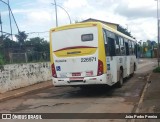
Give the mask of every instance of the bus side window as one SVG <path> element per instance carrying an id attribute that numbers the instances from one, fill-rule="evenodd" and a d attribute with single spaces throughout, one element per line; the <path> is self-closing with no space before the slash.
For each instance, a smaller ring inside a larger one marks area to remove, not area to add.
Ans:
<path id="1" fill-rule="evenodd" d="M 130 41 L 131 45 L 131 53 L 133 56 L 133 46 L 132 41 Z"/>
<path id="2" fill-rule="evenodd" d="M 135 54 L 135 50 L 134 52 L 135 49 L 135 46 L 133 41 L 132 43 L 132 54 Z"/>
<path id="3" fill-rule="evenodd" d="M 121 36 L 119 39 L 120 43 L 120 49 L 121 55 L 125 55 L 124 40 Z"/>
<path id="4" fill-rule="evenodd" d="M 119 40 L 119 36 L 118 35 L 114 36 L 116 37 L 116 55 L 119 56 L 121 55 L 120 49 L 120 45 L 118 44 L 120 44 Z"/>
<path id="5" fill-rule="evenodd" d="M 137 51 L 137 47 L 135 42 L 134 44 L 134 53 L 135 55 Z"/>
<path id="6" fill-rule="evenodd" d="M 104 40 L 105 52 L 106 56 L 109 56 L 110 55 L 108 46 L 107 41 L 107 34 L 105 29 L 103 29 L 103 34 Z"/>
<path id="7" fill-rule="evenodd" d="M 138 56 L 137 51 L 138 47 L 137 43 L 134 43 L 134 48 L 135 46 L 134 51 L 137 59 Z"/>
<path id="8" fill-rule="evenodd" d="M 129 44 L 129 52 L 131 56 L 132 54 L 132 41 L 128 40 Z"/>
<path id="9" fill-rule="evenodd" d="M 109 47 L 110 56 L 115 56 L 116 55 L 115 50 L 115 40 L 112 38 L 108 37 L 108 49 Z"/>
<path id="10" fill-rule="evenodd" d="M 125 40 L 125 44 L 126 54 L 127 55 L 131 54 L 129 52 L 129 42 L 126 38 Z"/>
<path id="11" fill-rule="evenodd" d="M 115 56 L 116 55 L 115 46 L 115 42 L 116 38 L 115 40 L 115 34 L 111 32 L 107 31 L 107 35 L 108 39 L 107 37 L 108 43 L 107 41 L 108 45 L 108 49 L 110 54 L 110 56 Z"/>

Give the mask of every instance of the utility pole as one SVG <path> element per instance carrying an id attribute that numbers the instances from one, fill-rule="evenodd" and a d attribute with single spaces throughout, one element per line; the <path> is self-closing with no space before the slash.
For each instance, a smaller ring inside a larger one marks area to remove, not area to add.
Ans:
<path id="1" fill-rule="evenodd" d="M 1 32 L 1 38 L 3 38 L 3 34 L 2 25 L 1 12 L 0 13 L 0 20 Z"/>
<path id="2" fill-rule="evenodd" d="M 159 33 L 160 35 L 159 25 L 160 27 L 159 22 L 159 0 L 155 0 L 157 1 L 157 38 L 158 42 L 157 53 L 158 67 L 159 67 L 159 59 L 160 61 L 159 57 L 160 53 L 159 50 L 160 46 L 159 48 L 159 43 L 160 39 L 158 38 L 160 38 Z"/>
<path id="3" fill-rule="evenodd" d="M 3 39 L 3 32 L 2 25 L 1 12 L 0 13 L 0 22 L 1 32 L 1 36 L 0 40 L 2 43 L 3 50 L 2 48 L 3 51 L 3 55 L 4 53 L 3 60 L 5 57 L 5 47 Z"/>
<path id="4" fill-rule="evenodd" d="M 8 6 L 9 16 L 10 24 L 11 36 L 12 42 L 13 40 L 12 27 L 11 18 L 10 9 L 9 0 L 8 1 Z"/>
<path id="5" fill-rule="evenodd" d="M 57 12 L 57 7 L 56 0 L 54 0 L 55 8 L 56 20 L 56 27 L 58 27 L 58 23 Z"/>
<path id="6" fill-rule="evenodd" d="M 68 16 L 70 23 L 71 25 L 72 21 L 71 23 L 71 18 L 69 14 L 66 9 L 59 5 L 52 3 L 51 4 L 59 7 L 65 11 Z M 56 16 L 56 22 L 58 23 L 57 20 L 57 13 Z M 57 24 L 57 25 L 58 25 L 58 24 Z"/>
<path id="7" fill-rule="evenodd" d="M 2 2 L 7 5 L 9 9 L 15 23 L 18 30 L 18 32 L 20 32 L 19 28 L 14 16 L 10 6 L 7 4 L 9 3 L 7 3 L 2 0 L 0 0 L 0 2 Z"/>

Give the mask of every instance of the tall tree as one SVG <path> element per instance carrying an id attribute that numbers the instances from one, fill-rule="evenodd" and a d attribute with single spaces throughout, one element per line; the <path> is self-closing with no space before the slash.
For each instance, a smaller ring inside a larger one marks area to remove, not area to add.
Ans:
<path id="1" fill-rule="evenodd" d="M 17 38 L 17 39 L 20 45 L 21 43 L 21 45 L 24 44 L 24 41 L 27 39 L 28 35 L 24 32 L 26 31 L 20 31 L 22 32 L 19 31 L 17 35 L 14 36 Z"/>

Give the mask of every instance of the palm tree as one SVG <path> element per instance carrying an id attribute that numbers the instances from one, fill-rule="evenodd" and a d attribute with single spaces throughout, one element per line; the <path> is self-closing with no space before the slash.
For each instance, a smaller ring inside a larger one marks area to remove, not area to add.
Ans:
<path id="1" fill-rule="evenodd" d="M 24 44 L 24 42 L 28 36 L 25 32 L 25 31 L 20 32 L 20 30 L 17 35 L 14 36 L 17 38 L 17 39 L 20 45 Z"/>

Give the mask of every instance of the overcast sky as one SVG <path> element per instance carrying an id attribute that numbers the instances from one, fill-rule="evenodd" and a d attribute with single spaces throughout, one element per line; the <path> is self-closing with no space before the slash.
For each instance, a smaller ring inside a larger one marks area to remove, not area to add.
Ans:
<path id="1" fill-rule="evenodd" d="M 157 18 L 156 14 L 157 6 L 157 2 L 154 0 L 56 0 L 58 5 L 62 6 L 67 10 L 70 15 L 73 24 L 76 20 L 81 21 L 89 18 L 93 18 L 115 23 L 119 24 L 128 29 L 137 40 L 141 40 L 145 41 L 148 39 L 157 41 Z M 16 20 L 20 30 L 28 32 L 34 32 L 47 31 L 56 25 L 55 16 L 54 6 L 50 4 L 55 0 L 10 0 L 10 5 L 14 14 Z M 5 5 L 0 2 L 0 11 L 2 15 L 3 30 L 9 32 L 9 22 L 7 8 Z M 58 7 L 58 25 L 60 26 L 64 25 L 69 24 L 69 19 L 65 11 Z M 12 19 L 12 25 L 14 29 L 12 33 L 17 33 L 17 29 L 16 29 Z M 49 35 L 47 33 L 43 35 L 45 39 Z M 38 36 L 37 34 L 33 36 Z M 4 0 L 2 1 L 8 1 Z"/>

